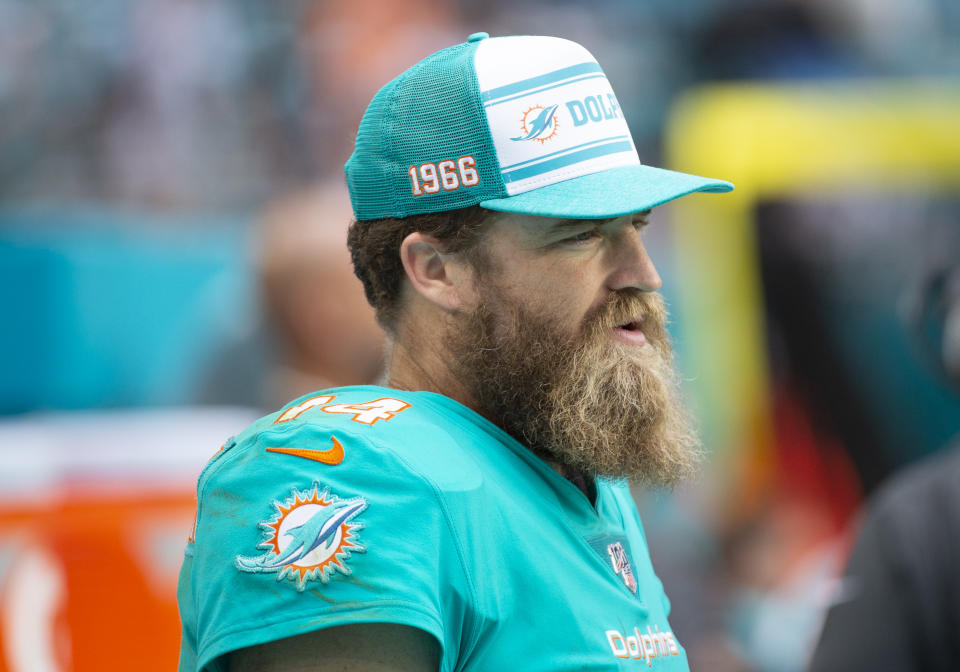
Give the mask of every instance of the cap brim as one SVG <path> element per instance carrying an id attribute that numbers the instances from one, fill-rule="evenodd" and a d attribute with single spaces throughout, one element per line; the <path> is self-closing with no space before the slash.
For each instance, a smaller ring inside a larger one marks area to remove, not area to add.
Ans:
<path id="1" fill-rule="evenodd" d="M 725 193 L 735 188 L 730 182 L 642 165 L 624 166 L 574 178 L 509 197 L 482 201 L 479 205 L 490 210 L 559 218 L 592 219 L 612 218 L 647 210 L 686 195 L 696 192 Z"/>

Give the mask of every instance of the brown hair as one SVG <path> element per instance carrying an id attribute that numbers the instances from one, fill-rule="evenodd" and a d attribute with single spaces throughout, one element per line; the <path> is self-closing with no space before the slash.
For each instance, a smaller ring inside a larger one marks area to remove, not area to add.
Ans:
<path id="1" fill-rule="evenodd" d="M 487 219 L 493 213 L 478 206 L 443 212 L 414 215 L 403 218 L 388 218 L 353 222 L 349 228 L 347 242 L 356 275 L 361 281 L 368 301 L 375 310 L 377 320 L 388 333 L 395 334 L 401 290 L 405 273 L 399 254 L 402 241 L 411 233 L 420 232 L 438 239 L 444 245 L 446 253 L 462 253 L 475 251 Z"/>

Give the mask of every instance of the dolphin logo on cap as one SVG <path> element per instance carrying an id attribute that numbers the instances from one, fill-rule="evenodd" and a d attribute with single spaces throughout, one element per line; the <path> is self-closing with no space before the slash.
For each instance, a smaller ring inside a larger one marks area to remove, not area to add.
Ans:
<path id="1" fill-rule="evenodd" d="M 534 107 L 526 112 L 522 121 L 525 134 L 517 137 L 509 138 L 514 141 L 540 140 L 542 141 L 552 136 L 556 132 L 555 114 L 558 106 L 556 104 L 546 108 Z M 528 124 L 527 118 L 530 113 L 540 108 L 540 114 Z"/>

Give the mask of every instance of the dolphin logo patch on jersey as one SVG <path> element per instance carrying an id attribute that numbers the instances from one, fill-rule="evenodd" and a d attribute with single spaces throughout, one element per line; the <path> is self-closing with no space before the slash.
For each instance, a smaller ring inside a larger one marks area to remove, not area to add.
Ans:
<path id="1" fill-rule="evenodd" d="M 364 524 L 352 520 L 368 506 L 363 497 L 341 500 L 326 488 L 321 491 L 316 481 L 311 489 L 300 491 L 293 489 L 290 497 L 282 503 L 274 502 L 275 514 L 272 519 L 259 523 L 266 537 L 257 547 L 267 551 L 261 556 L 236 556 L 236 567 L 242 571 L 252 573 L 276 573 L 278 581 L 288 578 L 296 582 L 297 589 L 303 591 L 307 581 L 318 580 L 325 584 L 338 572 L 347 575 L 352 574 L 347 562 L 353 552 L 363 552 L 367 549 L 357 542 L 357 534 Z"/>
<path id="2" fill-rule="evenodd" d="M 558 122 L 556 116 L 556 112 L 559 106 L 555 104 L 546 108 L 537 105 L 528 109 L 521 118 L 522 135 L 510 139 L 514 141 L 522 141 L 535 140 L 542 143 L 552 138 L 557 132 Z"/>

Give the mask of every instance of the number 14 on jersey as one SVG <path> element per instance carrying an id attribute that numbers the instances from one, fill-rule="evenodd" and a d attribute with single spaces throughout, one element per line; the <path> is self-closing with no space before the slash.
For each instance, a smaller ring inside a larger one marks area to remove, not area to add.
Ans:
<path id="1" fill-rule="evenodd" d="M 273 423 L 279 423 L 288 421 L 298 417 L 306 411 L 319 407 L 321 411 L 333 414 L 343 414 L 352 415 L 351 420 L 368 425 L 373 425 L 379 420 L 387 421 L 392 418 L 398 413 L 410 407 L 410 404 L 394 398 L 382 398 L 367 402 L 355 404 L 328 404 L 336 398 L 332 395 L 313 397 L 285 410 Z"/>

